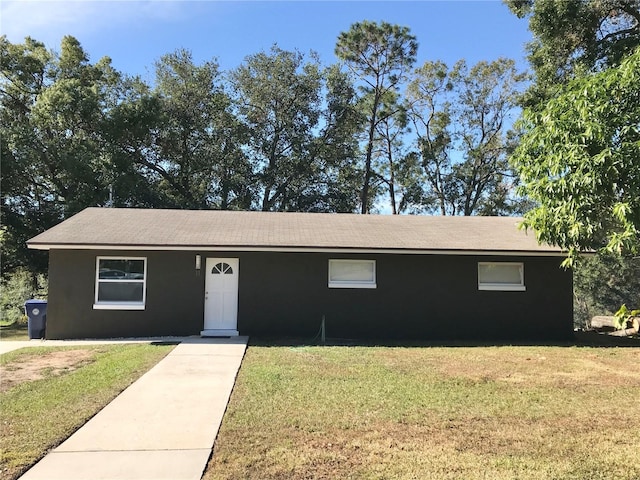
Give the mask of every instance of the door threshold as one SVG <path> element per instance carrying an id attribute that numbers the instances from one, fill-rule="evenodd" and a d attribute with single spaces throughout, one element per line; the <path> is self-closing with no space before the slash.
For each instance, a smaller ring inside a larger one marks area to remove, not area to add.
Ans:
<path id="1" fill-rule="evenodd" d="M 200 332 L 201 337 L 234 337 L 239 336 L 238 330 L 230 329 L 205 329 Z"/>

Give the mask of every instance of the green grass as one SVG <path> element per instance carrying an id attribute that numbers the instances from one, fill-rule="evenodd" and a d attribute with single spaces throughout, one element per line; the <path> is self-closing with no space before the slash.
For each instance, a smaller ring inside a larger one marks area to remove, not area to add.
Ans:
<path id="1" fill-rule="evenodd" d="M 48 354 L 65 350 L 89 350 L 91 355 L 74 369 L 53 373 L 50 369 L 44 368 L 45 379 L 22 382 L 0 394 L 0 477 L 8 479 L 14 479 L 36 462 L 48 451 L 62 442 L 123 390 L 167 354 L 174 347 L 168 346 L 134 345 L 104 345 L 91 347 L 48 347 L 21 349 L 0 356 L 0 362 L 7 372 L 18 369 L 21 364 L 39 359 L 45 359 Z"/>
<path id="2" fill-rule="evenodd" d="M 640 348 L 524 347 L 422 347 L 418 348 L 354 347 L 252 347 L 248 349 L 204 479 L 331 479 L 336 478 L 393 479 L 605 479 L 628 480 L 640 478 L 640 418 L 637 407 L 640 396 Z"/>
<path id="3" fill-rule="evenodd" d="M 0 328 L 0 341 L 16 341 L 29 340 L 28 333 L 28 329 L 27 325 L 20 325 L 13 323 L 14 324 L 5 325 Z"/>

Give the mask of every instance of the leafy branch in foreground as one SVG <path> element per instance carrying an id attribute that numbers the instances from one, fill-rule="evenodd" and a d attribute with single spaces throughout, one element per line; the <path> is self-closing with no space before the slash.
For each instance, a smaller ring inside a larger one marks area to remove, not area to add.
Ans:
<path id="1" fill-rule="evenodd" d="M 640 309 L 630 310 L 627 307 L 624 303 L 614 315 L 616 322 L 616 328 L 621 329 L 627 328 L 628 324 L 632 324 L 636 331 L 639 330 L 637 326 L 640 319 Z"/>
<path id="2" fill-rule="evenodd" d="M 601 72 L 580 77 L 571 82 L 540 111 L 525 109 L 520 125 L 525 132 L 512 160 L 522 179 L 521 193 L 528 196 L 539 205 L 525 215 L 524 227 L 534 229 L 539 241 L 559 246 L 569 252 L 564 266 L 571 266 L 579 252 L 591 249 L 611 252 L 622 255 L 637 255 L 640 249 L 640 126 L 640 49 L 618 66 Z"/>

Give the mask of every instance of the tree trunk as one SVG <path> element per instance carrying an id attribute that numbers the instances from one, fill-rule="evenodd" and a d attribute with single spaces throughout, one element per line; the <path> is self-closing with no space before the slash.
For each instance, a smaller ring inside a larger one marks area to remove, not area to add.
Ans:
<path id="1" fill-rule="evenodd" d="M 389 133 L 387 130 L 387 139 L 388 157 L 390 173 L 389 182 L 389 187 L 390 199 L 392 210 L 392 214 L 396 215 L 397 213 L 395 194 L 395 183 L 394 166 L 391 141 L 389 137 Z"/>
<path id="2" fill-rule="evenodd" d="M 371 161 L 373 146 L 374 135 L 374 131 L 375 125 L 372 118 L 372 122 L 370 126 L 369 137 L 366 153 L 365 164 L 365 169 L 363 186 L 361 194 L 361 213 L 365 214 L 369 213 L 368 202 L 370 185 L 371 171 Z"/>
<path id="3" fill-rule="evenodd" d="M 365 172 L 363 186 L 361 194 L 361 213 L 365 214 L 369 213 L 368 203 L 370 186 L 371 172 L 371 164 L 373 148 L 375 136 L 375 130 L 377 122 L 377 111 L 380 100 L 378 91 L 376 90 L 372 109 L 368 135 L 368 141 L 365 162 Z"/>

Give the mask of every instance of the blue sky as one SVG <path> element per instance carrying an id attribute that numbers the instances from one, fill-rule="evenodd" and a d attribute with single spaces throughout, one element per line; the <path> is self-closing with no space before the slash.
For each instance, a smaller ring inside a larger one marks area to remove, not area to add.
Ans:
<path id="1" fill-rule="evenodd" d="M 42 41 L 50 48 L 57 49 L 61 38 L 67 34 L 75 36 L 89 54 L 93 63 L 104 55 L 112 57 L 114 68 L 152 80 L 153 63 L 162 55 L 183 47 L 190 50 L 198 63 L 216 57 L 222 69 L 229 70 L 239 65 L 245 56 L 269 49 L 275 42 L 283 49 L 316 50 L 325 64 L 336 62 L 333 52 L 338 33 L 348 30 L 352 23 L 363 20 L 384 21 L 409 27 L 420 43 L 416 67 L 427 60 L 442 60 L 450 64 L 465 57 L 470 65 L 480 60 L 493 60 L 501 56 L 514 58 L 522 69 L 526 68 L 524 44 L 531 39 L 526 20 L 517 19 L 501 1 L 266 1 L 165 1 L 109 1 L 3 0 L 0 4 L 0 29 L 12 43 L 21 43 L 26 35 Z"/>

